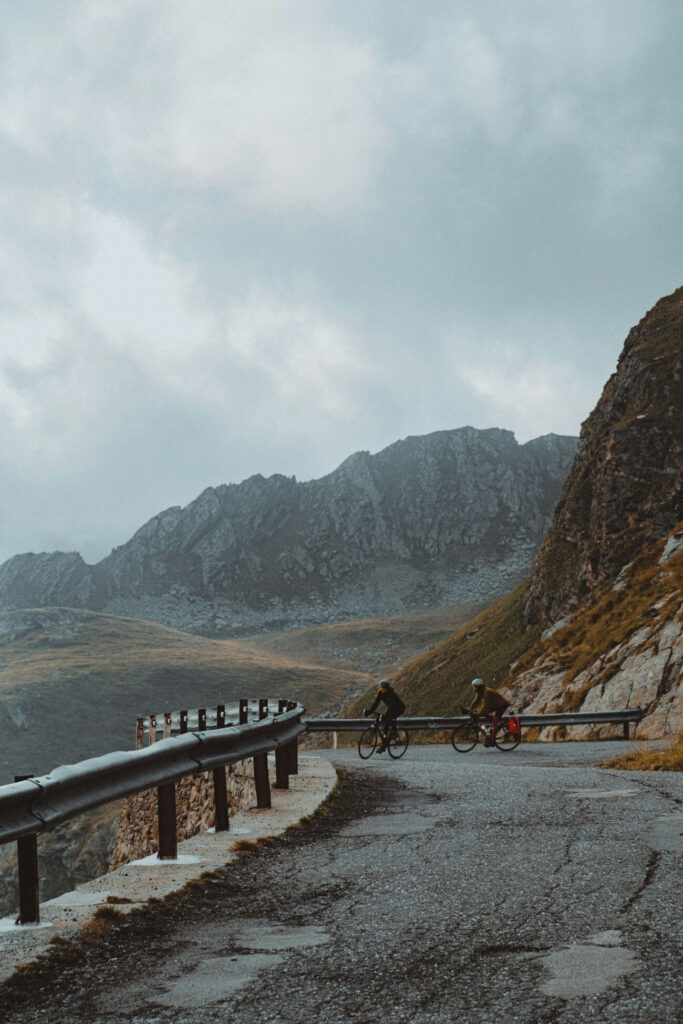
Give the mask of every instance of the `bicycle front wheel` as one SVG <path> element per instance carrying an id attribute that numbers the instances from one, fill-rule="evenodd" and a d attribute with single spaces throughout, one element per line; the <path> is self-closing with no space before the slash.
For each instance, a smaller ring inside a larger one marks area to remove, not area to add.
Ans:
<path id="1" fill-rule="evenodd" d="M 467 722 L 460 726 L 456 727 L 453 731 L 451 738 L 451 742 L 454 749 L 458 752 L 467 752 L 473 749 L 478 741 L 478 731 L 474 722 Z"/>
<path id="2" fill-rule="evenodd" d="M 391 757 L 397 759 L 403 756 L 409 745 L 409 734 L 404 728 L 396 728 L 389 739 L 387 748 Z"/>
<path id="3" fill-rule="evenodd" d="M 362 732 L 358 742 L 358 750 L 359 754 L 362 759 L 368 759 L 373 753 L 376 747 L 378 739 L 377 731 L 374 727 L 370 726 Z"/>
<path id="4" fill-rule="evenodd" d="M 498 728 L 496 735 L 495 746 L 502 751 L 509 751 L 515 749 L 520 742 L 520 735 L 511 733 L 507 724 L 501 723 Z"/>

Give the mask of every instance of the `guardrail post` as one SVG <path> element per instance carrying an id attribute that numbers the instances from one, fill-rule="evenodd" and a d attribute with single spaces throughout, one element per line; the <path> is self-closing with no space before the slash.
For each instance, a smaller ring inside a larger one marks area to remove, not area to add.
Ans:
<path id="1" fill-rule="evenodd" d="M 39 923 L 40 919 L 39 904 L 39 880 L 38 869 L 37 836 L 33 834 L 22 838 L 17 841 L 17 849 L 19 884 L 19 914 L 16 920 L 17 924 Z"/>
<path id="2" fill-rule="evenodd" d="M 205 708 L 198 708 L 198 731 L 205 731 L 206 727 L 207 717 Z"/>
<path id="3" fill-rule="evenodd" d="M 149 715 L 149 743 L 150 745 L 156 742 L 156 715 Z"/>
<path id="4" fill-rule="evenodd" d="M 229 820 L 229 802 L 227 790 L 226 771 L 224 766 L 213 769 L 214 806 L 215 832 L 228 831 L 230 827 Z M 216 728 L 221 729 L 225 727 L 225 705 L 219 703 L 216 707 Z"/>
<path id="5" fill-rule="evenodd" d="M 136 719 L 136 749 L 142 749 L 144 741 L 144 720 L 141 716 Z"/>
<path id="6" fill-rule="evenodd" d="M 39 881 L 37 843 L 37 836 L 33 834 L 17 840 L 17 849 L 19 892 L 19 913 L 16 919 L 17 924 L 39 923 L 40 919 L 39 904 Z M 32 777 L 27 775 L 15 776 L 15 782 L 24 781 Z"/>
<path id="7" fill-rule="evenodd" d="M 289 761 L 288 769 L 290 775 L 298 775 L 298 736 L 287 745 Z M 292 701 L 288 701 L 287 710 L 292 710 L 296 707 L 296 703 Z"/>
<path id="8" fill-rule="evenodd" d="M 188 730 L 188 712 L 185 708 L 185 710 L 181 710 L 179 714 L 180 718 L 179 725 L 179 730 L 180 734 L 185 734 Z"/>
<path id="9" fill-rule="evenodd" d="M 289 789 L 289 744 L 282 744 L 277 747 L 275 752 L 276 772 L 276 780 L 275 784 L 278 789 Z M 280 700 L 278 706 L 278 714 L 282 714 L 287 708 L 288 702 L 284 700 Z"/>
<path id="10" fill-rule="evenodd" d="M 247 699 L 239 699 L 239 724 L 248 724 L 249 704 Z"/>
<path id="11" fill-rule="evenodd" d="M 164 738 L 170 738 L 172 735 L 172 713 L 167 712 L 163 714 L 164 721 L 163 734 Z"/>
<path id="12" fill-rule="evenodd" d="M 212 770 L 213 777 L 214 799 L 214 826 L 216 832 L 228 831 L 230 827 L 229 820 L 229 807 L 226 778 L 226 771 L 224 765 Z"/>
<path id="13" fill-rule="evenodd" d="M 630 730 L 629 728 L 630 724 L 627 720 L 623 724 L 623 735 L 625 740 L 629 740 L 630 736 Z"/>
<path id="14" fill-rule="evenodd" d="M 159 839 L 158 860 L 177 860 L 176 800 L 175 783 L 169 782 L 158 786 L 157 793 Z"/>
<path id="15" fill-rule="evenodd" d="M 257 808 L 271 808 L 271 796 L 268 769 L 268 765 L 267 752 L 254 755 L 253 759 L 254 775 L 257 803 Z M 259 719 L 267 718 L 268 713 L 268 702 L 266 698 L 259 700 Z"/>

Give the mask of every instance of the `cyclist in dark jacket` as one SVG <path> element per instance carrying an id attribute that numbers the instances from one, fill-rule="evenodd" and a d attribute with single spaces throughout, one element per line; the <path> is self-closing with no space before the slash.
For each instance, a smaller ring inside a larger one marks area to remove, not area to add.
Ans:
<path id="1" fill-rule="evenodd" d="M 482 679 L 476 678 L 472 682 L 475 694 L 469 708 L 473 713 L 483 716 L 488 716 L 491 722 L 491 737 L 484 745 L 494 746 L 500 717 L 509 706 L 509 702 L 496 690 L 486 687 Z"/>
<path id="2" fill-rule="evenodd" d="M 384 703 L 386 711 L 381 717 L 380 722 L 386 738 L 377 750 L 378 754 L 386 750 L 386 741 L 395 725 L 397 717 L 405 711 L 405 704 L 387 680 L 380 680 L 378 691 L 374 701 L 369 709 L 364 709 L 364 715 L 368 716 L 376 711 L 380 703 Z"/>

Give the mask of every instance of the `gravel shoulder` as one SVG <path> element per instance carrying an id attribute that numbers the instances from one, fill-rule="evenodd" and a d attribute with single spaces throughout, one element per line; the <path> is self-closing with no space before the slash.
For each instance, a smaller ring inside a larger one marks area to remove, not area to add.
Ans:
<path id="1" fill-rule="evenodd" d="M 414 747 L 397 763 L 376 756 L 363 765 L 351 749 L 326 753 L 342 773 L 341 787 L 313 819 L 162 902 L 93 930 L 0 990 L 0 1021 L 22 1024 L 48 1019 L 56 1024 L 168 1024 L 346 1022 L 442 1022 L 544 1024 L 670 1024 L 683 1014 L 678 976 L 681 930 L 679 908 L 682 793 L 680 775 L 608 771 L 595 767 L 614 753 L 614 744 L 527 744 L 510 755 L 481 749 L 464 756 L 440 746 Z"/>

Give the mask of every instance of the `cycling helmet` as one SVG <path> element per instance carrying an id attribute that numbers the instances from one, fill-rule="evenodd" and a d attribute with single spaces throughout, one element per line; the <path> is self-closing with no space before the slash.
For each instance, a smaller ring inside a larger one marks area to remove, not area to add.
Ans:
<path id="1" fill-rule="evenodd" d="M 387 679 L 381 679 L 379 683 L 379 688 L 388 688 L 389 686 L 389 680 Z"/>
<path id="2" fill-rule="evenodd" d="M 473 679 L 471 684 L 473 688 L 478 689 L 484 686 L 484 681 L 480 678 L 477 678 Z"/>

